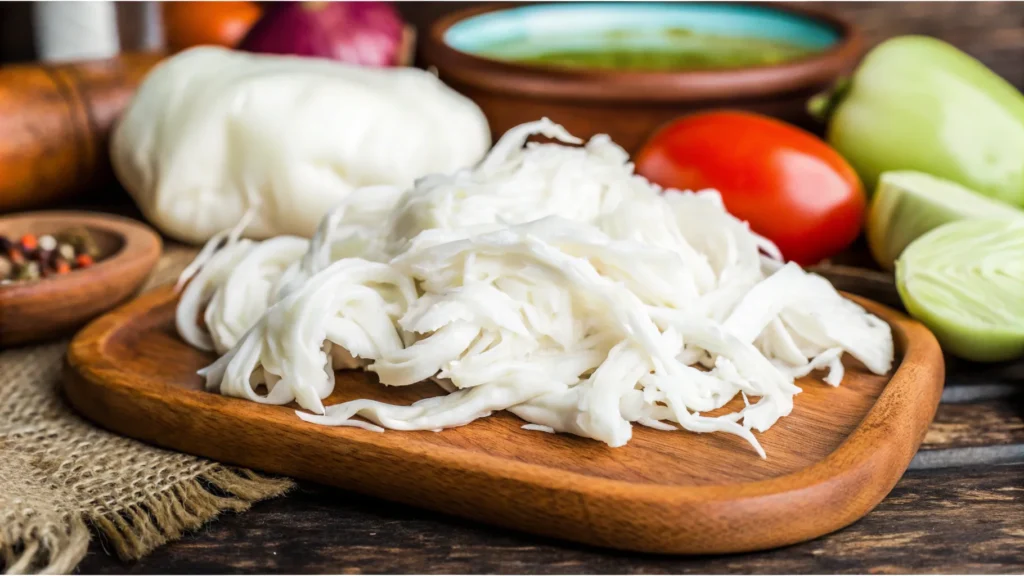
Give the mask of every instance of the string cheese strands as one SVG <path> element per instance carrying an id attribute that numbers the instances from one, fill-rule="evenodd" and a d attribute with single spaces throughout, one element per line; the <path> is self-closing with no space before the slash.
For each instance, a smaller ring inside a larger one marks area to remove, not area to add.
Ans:
<path id="1" fill-rule="evenodd" d="M 176 311 L 176 328 L 183 339 L 191 345 L 202 350 L 214 350 L 214 342 L 210 333 L 201 329 L 198 323 L 199 313 L 219 292 L 234 269 L 232 265 L 238 262 L 252 249 L 253 243 L 247 239 L 223 247 L 219 252 L 206 255 L 200 253 L 199 257 L 204 258 L 206 262 L 191 279 L 182 292 Z M 191 271 L 186 270 L 182 277 L 187 278 L 186 274 L 190 275 Z"/>
<path id="2" fill-rule="evenodd" d="M 194 260 L 181 272 L 175 286 L 175 291 L 180 291 L 191 278 L 211 259 L 218 249 L 235 244 L 240 238 L 245 229 L 255 216 L 255 210 L 250 208 L 243 214 L 238 223 L 233 227 L 218 233 L 211 237 L 205 244 Z"/>
<path id="3" fill-rule="evenodd" d="M 510 130 L 477 167 L 423 178 L 410 190 L 382 187 L 359 189 L 325 216 L 310 243 L 287 236 L 251 246 L 240 240 L 212 256 L 183 295 L 178 316 L 197 318 L 197 305 L 206 305 L 206 331 L 181 320 L 178 328 L 193 345 L 214 345 L 224 355 L 202 372 L 210 389 L 264 403 L 299 402 L 301 419 L 321 424 L 378 430 L 436 430 L 463 425 L 499 410 L 509 410 L 538 430 L 573 433 L 620 447 L 631 439 L 633 423 L 658 429 L 736 434 L 765 456 L 756 436 L 792 412 L 796 378 L 824 369 L 826 382 L 837 386 L 843 376 L 842 355 L 848 352 L 877 374 L 889 371 L 894 356 L 890 327 L 843 297 L 825 280 L 779 260 L 778 249 L 727 213 L 717 192 L 663 191 L 633 173 L 626 153 L 603 135 L 583 144 L 546 118 Z M 383 385 L 407 385 L 431 379 L 444 394 L 401 407 L 367 399 L 323 406 L 334 385 L 335 368 L 373 370 Z M 704 413 L 722 410 L 739 394 L 743 407 L 713 416 Z M 561 143 L 525 144 L 533 134 L 542 134 Z"/>

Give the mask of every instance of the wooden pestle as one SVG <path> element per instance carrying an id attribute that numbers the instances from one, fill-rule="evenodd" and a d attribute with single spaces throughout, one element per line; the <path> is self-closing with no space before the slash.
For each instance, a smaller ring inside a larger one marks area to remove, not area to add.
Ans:
<path id="1" fill-rule="evenodd" d="M 141 54 L 124 54 L 111 60 L 52 65 L 38 64 L 0 66 L 0 213 L 37 207 L 47 207 L 113 181 L 108 156 L 108 138 L 115 120 L 126 107 L 145 74 L 162 58 L 161 54 Z"/>

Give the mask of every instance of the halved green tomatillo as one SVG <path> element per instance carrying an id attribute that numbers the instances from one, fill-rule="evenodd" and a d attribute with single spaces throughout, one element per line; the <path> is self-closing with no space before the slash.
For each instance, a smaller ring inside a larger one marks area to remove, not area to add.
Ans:
<path id="1" fill-rule="evenodd" d="M 881 175 L 878 186 L 871 200 L 867 219 L 866 236 L 872 255 L 882 268 L 891 270 L 896 259 L 911 242 L 931 230 L 945 223 L 970 218 L 1024 218 L 1024 211 L 1003 202 L 986 197 L 951 181 L 916 171 L 888 171 Z"/>
<path id="2" fill-rule="evenodd" d="M 931 329 L 947 352 L 973 361 L 1003 361 L 1024 355 L 1024 219 L 971 219 L 944 224 L 912 242 L 896 262 L 897 288 L 908 311 Z"/>

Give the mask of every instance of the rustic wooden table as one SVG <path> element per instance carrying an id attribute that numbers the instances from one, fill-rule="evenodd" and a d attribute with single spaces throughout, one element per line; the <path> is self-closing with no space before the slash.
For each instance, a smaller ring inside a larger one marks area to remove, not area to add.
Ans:
<path id="1" fill-rule="evenodd" d="M 615 573 L 750 572 L 767 573 L 1024 572 L 1024 363 L 984 366 L 950 360 L 942 406 L 911 468 L 891 493 L 872 513 L 844 530 L 807 543 L 767 552 L 721 557 L 661 557 L 600 550 L 498 529 L 312 484 L 303 484 L 289 496 L 256 505 L 244 515 L 229 514 L 175 543 L 164 546 L 137 563 L 124 565 L 95 546 L 80 567 L 82 573 L 222 573 L 227 572 L 446 573 Z M 1024 3 L 815 3 L 819 8 L 851 18 L 863 27 L 871 43 L 896 34 L 921 33 L 942 37 L 976 56 L 1019 88 L 1024 88 Z M 408 19 L 420 26 L 452 7 L 443 3 L 401 5 Z M 867 295 L 885 300 L 882 292 Z"/>
<path id="2" fill-rule="evenodd" d="M 943 402 L 922 448 L 903 479 L 875 510 L 849 528 L 807 543 L 767 552 L 718 557 L 683 558 L 632 554 L 596 549 L 503 530 L 330 488 L 305 483 L 289 496 L 256 505 L 244 514 L 229 514 L 175 543 L 164 546 L 135 564 L 122 564 L 95 546 L 80 567 L 82 573 L 296 573 L 319 572 L 344 573 L 637 573 L 730 572 L 789 573 L 1024 572 L 1024 363 L 982 367 L 950 360 Z"/>
<path id="3" fill-rule="evenodd" d="M 256 506 L 244 515 L 231 515 L 176 543 L 161 548 L 137 564 L 124 565 L 94 551 L 81 566 L 82 573 L 516 573 L 960 573 L 1024 573 L 1024 464 L 1001 466 L 989 465 L 909 472 L 891 494 L 873 513 L 844 531 L 807 543 L 765 553 L 695 559 L 636 555 L 597 550 L 494 529 L 317 486 L 305 485 L 288 497 Z"/>

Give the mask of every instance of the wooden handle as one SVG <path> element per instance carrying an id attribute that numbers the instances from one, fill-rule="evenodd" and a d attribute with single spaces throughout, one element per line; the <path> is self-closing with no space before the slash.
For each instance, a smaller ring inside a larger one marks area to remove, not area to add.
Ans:
<path id="1" fill-rule="evenodd" d="M 107 140 L 113 123 L 127 105 L 145 74 L 163 57 L 159 54 L 124 54 L 116 59 L 49 66 L 39 64 L 0 67 L 0 213 L 56 203 L 113 180 L 108 158 Z"/>

